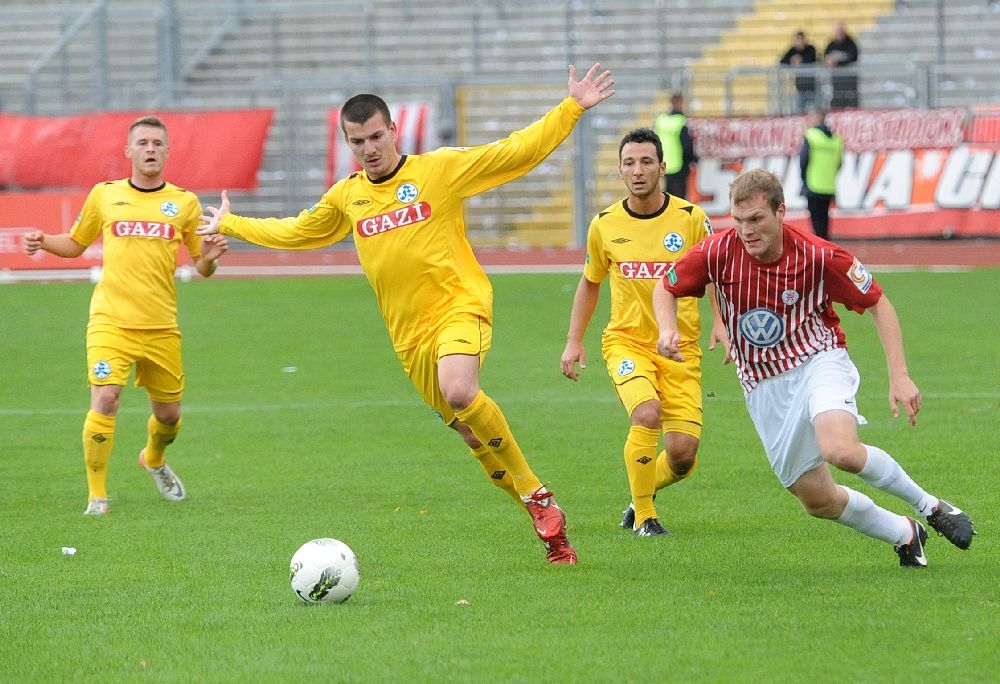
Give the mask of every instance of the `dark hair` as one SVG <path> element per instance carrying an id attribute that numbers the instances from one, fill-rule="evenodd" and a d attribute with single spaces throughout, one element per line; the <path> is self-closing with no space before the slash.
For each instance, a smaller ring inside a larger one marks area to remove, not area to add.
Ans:
<path id="1" fill-rule="evenodd" d="M 781 182 L 775 174 L 762 168 L 757 168 L 740 173 L 730 185 L 730 201 L 734 205 L 763 194 L 768 201 L 772 210 L 776 212 L 785 199 Z"/>
<path id="2" fill-rule="evenodd" d="M 637 128 L 632 130 L 623 137 L 620 143 L 618 152 L 620 162 L 622 151 L 625 145 L 631 143 L 653 143 L 656 151 L 658 163 L 663 161 L 663 153 L 662 142 L 656 133 L 651 128 Z"/>
<path id="3" fill-rule="evenodd" d="M 392 121 L 388 106 L 381 97 L 371 94 L 358 94 L 348 99 L 342 106 L 340 112 L 340 122 L 342 130 L 346 135 L 343 122 L 347 121 L 357 124 L 363 124 L 377 114 L 381 114 L 387 127 Z"/>
<path id="4" fill-rule="evenodd" d="M 134 129 L 140 126 L 148 126 L 158 128 L 164 131 L 165 136 L 167 132 L 166 125 L 156 115 L 147 115 L 134 120 L 130 125 L 128 131 L 129 137 Z"/>

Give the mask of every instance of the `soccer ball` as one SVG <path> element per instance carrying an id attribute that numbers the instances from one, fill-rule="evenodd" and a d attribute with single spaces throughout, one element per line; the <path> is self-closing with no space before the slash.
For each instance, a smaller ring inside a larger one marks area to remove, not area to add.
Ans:
<path id="1" fill-rule="evenodd" d="M 293 555 L 290 562 L 290 578 L 291 588 L 300 599 L 309 604 L 326 603 L 341 603 L 350 598 L 357 588 L 360 580 L 360 571 L 357 559 L 353 551 L 343 542 L 330 538 L 318 538 L 303 544 Z"/>

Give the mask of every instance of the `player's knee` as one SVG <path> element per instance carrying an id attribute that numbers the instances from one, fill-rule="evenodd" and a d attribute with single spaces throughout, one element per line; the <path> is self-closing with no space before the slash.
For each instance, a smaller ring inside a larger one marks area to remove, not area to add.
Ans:
<path id="1" fill-rule="evenodd" d="M 867 455 L 863 446 L 856 442 L 841 442 L 829 445 L 822 450 L 822 457 L 828 463 L 839 470 L 852 473 L 858 473 L 863 469 Z"/>
<path id="2" fill-rule="evenodd" d="M 683 448 L 669 453 L 669 465 L 671 470 L 680 477 L 686 477 L 691 474 L 696 464 L 697 450 L 696 448 Z"/>
<path id="3" fill-rule="evenodd" d="M 660 425 L 660 406 L 659 402 L 654 400 L 641 403 L 633 409 L 631 416 L 631 424 L 650 429 L 659 429 Z"/>

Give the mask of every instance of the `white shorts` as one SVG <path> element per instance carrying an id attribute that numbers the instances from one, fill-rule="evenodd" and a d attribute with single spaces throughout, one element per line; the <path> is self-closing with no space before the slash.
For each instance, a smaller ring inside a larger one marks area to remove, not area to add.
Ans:
<path id="1" fill-rule="evenodd" d="M 802 475 L 823 463 L 812 422 L 817 414 L 833 409 L 844 410 L 854 415 L 860 425 L 868 422 L 857 412 L 856 396 L 860 382 L 859 373 L 844 348 L 820 353 L 802 365 L 761 382 L 746 396 L 747 408 L 764 447 L 773 471 L 783 486 L 787 488 L 796 482 Z"/>

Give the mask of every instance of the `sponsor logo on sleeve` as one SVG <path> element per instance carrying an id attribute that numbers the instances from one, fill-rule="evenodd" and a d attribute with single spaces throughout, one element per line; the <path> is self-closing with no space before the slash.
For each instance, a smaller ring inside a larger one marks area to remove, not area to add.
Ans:
<path id="1" fill-rule="evenodd" d="M 873 281 L 873 277 L 862 263 L 855 257 L 847 273 L 849 278 L 862 293 L 867 293 L 871 288 Z"/>

